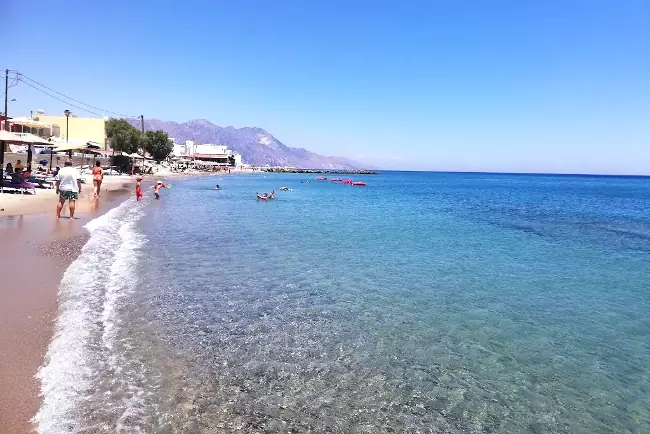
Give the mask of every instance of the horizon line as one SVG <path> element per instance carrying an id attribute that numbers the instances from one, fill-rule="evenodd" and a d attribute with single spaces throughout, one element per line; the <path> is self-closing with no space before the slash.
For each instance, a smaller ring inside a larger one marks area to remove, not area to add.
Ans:
<path id="1" fill-rule="evenodd" d="M 422 170 L 390 169 L 380 169 L 372 169 L 378 172 L 401 172 L 414 173 L 412 172 L 427 173 L 454 174 L 469 174 L 492 175 L 506 175 L 529 176 L 545 176 L 588 177 L 616 177 L 639 178 L 650 178 L 650 174 L 645 175 L 641 174 L 607 174 L 585 173 L 564 173 L 542 172 L 510 172 L 488 171 L 464 171 L 442 170 Z"/>

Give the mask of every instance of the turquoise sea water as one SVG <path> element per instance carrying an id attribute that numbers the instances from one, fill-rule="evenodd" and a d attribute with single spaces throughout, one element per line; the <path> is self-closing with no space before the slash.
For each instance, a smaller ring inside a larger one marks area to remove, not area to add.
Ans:
<path id="1" fill-rule="evenodd" d="M 141 205 L 130 200 L 88 226 L 93 235 L 81 256 L 69 269 L 61 286 L 61 319 L 42 374 L 45 401 L 36 419 L 41 432 L 65 432 L 89 429 L 131 432 L 290 432 L 611 433 L 650 432 L 650 179 L 643 178 L 386 172 L 361 178 L 369 184 L 364 188 L 311 180 L 308 176 L 261 174 L 193 179 L 175 183 L 158 202 L 147 196 Z M 257 201 L 254 193 L 276 190 L 276 201 Z M 294 188 L 291 192 L 278 191 L 281 184 Z"/>

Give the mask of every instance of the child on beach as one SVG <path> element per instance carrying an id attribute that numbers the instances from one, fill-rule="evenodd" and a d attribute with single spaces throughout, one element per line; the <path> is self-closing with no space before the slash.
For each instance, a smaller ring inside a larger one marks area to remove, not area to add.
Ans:
<path id="1" fill-rule="evenodd" d="M 154 188 L 154 192 L 155 196 L 156 199 L 160 199 L 160 190 L 163 186 L 163 185 L 162 181 L 157 181 L 157 182 L 153 188 Z"/>
<path id="2" fill-rule="evenodd" d="M 141 201 L 142 200 L 142 196 L 141 183 L 142 179 L 141 177 L 137 177 L 136 180 L 136 188 L 135 192 L 136 194 L 136 199 L 137 201 Z"/>

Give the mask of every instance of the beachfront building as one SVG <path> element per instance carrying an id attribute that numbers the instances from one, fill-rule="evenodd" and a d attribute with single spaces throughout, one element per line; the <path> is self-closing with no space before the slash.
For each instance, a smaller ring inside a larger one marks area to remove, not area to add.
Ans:
<path id="1" fill-rule="evenodd" d="M 189 154 L 188 150 L 193 146 L 193 141 L 187 141 L 183 144 L 176 143 L 175 138 L 168 138 L 172 143 L 173 147 L 171 155 L 174 157 L 180 158 L 187 157 Z"/>
<path id="2" fill-rule="evenodd" d="M 226 145 L 205 144 L 199 145 L 193 145 L 193 153 L 192 158 L 196 161 L 210 162 L 220 166 L 225 166 L 236 167 L 235 153 L 228 149 Z"/>
<path id="3" fill-rule="evenodd" d="M 106 132 L 105 128 L 106 118 L 88 118 L 78 117 L 72 112 L 68 119 L 65 115 L 57 116 L 49 116 L 40 111 L 32 118 L 36 121 L 53 126 L 53 130 L 58 131 L 58 134 L 53 133 L 52 135 L 67 141 L 81 141 L 85 142 L 89 141 L 98 143 L 102 149 L 106 149 Z"/>
<path id="4" fill-rule="evenodd" d="M 194 141 L 186 141 L 185 144 L 177 144 L 172 138 L 173 144 L 172 156 L 179 158 L 187 158 L 200 163 L 208 163 L 211 165 L 229 167 L 241 167 L 243 163 L 241 155 L 228 149 L 227 145 L 207 144 L 195 144 Z"/>
<path id="5" fill-rule="evenodd" d="M 55 137 L 59 135 L 59 131 L 58 127 L 36 120 L 31 117 L 12 117 L 6 118 L 0 114 L 0 129 L 6 130 L 20 134 L 32 134 L 44 138 Z"/>

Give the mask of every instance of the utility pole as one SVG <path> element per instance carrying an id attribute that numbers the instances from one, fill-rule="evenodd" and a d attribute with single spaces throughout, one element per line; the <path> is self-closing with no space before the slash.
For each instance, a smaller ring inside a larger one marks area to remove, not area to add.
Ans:
<path id="1" fill-rule="evenodd" d="M 9 71 L 10 70 L 6 69 L 5 74 L 5 91 L 4 108 L 5 126 L 5 130 L 9 131 L 9 125 L 7 116 L 8 106 L 8 89 Z"/>
<path id="2" fill-rule="evenodd" d="M 6 69 L 5 74 L 5 91 L 4 108 L 5 130 L 9 131 L 9 124 L 7 115 L 8 105 L 8 76 L 10 70 Z M 1 149 L 0 150 L 0 189 L 1 191 L 4 181 L 4 156 L 6 143 L 3 140 L 0 144 Z"/>

